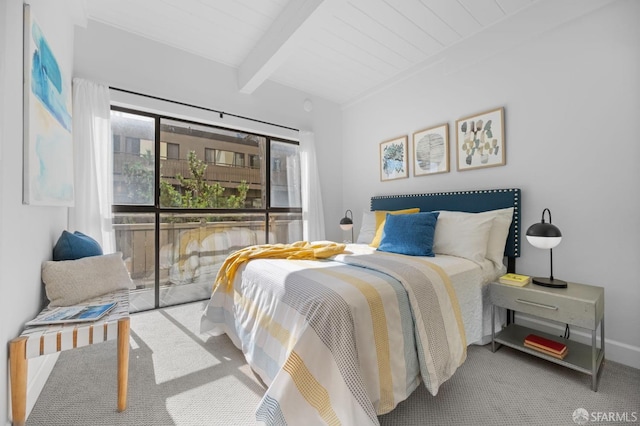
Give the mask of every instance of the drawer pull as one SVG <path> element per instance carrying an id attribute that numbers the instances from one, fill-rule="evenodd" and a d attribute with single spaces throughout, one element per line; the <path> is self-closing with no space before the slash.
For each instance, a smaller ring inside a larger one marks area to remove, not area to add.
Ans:
<path id="1" fill-rule="evenodd" d="M 556 310 L 559 308 L 558 307 L 535 302 L 533 302 L 521 299 L 516 299 L 517 302 L 529 305 L 543 308 L 551 310 Z"/>

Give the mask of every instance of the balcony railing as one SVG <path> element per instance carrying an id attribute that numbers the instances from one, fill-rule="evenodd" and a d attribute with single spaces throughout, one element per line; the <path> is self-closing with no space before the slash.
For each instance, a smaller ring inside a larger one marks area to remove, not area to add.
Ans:
<path id="1" fill-rule="evenodd" d="M 217 270 L 226 257 L 235 250 L 251 245 L 268 243 L 287 243 L 302 239 L 302 225 L 299 215 L 283 215 L 282 219 L 271 220 L 268 237 L 265 233 L 265 220 L 207 222 L 203 214 L 202 221 L 175 223 L 162 223 L 160 229 L 160 285 L 179 285 L 188 284 L 215 277 Z M 116 249 L 122 253 L 136 288 L 153 288 L 155 281 L 155 228 L 153 223 L 123 223 L 114 225 L 116 244 Z M 161 220 L 170 221 L 170 216 L 165 216 Z M 135 216 L 122 213 L 119 217 Z"/>
<path id="2" fill-rule="evenodd" d="M 234 187 L 242 181 L 246 181 L 249 185 L 250 189 L 260 189 L 262 184 L 262 173 L 260 168 L 256 168 L 241 166 L 213 164 L 209 163 L 205 171 L 205 180 L 211 182 L 217 182 L 226 187 Z M 161 159 L 161 174 L 163 178 L 177 184 L 177 180 L 173 181 L 178 174 L 186 178 L 192 177 L 187 159 Z M 135 154 L 118 152 L 120 153 L 114 153 L 114 176 L 124 175 L 125 165 L 130 166 L 147 162 L 150 163 L 150 160 Z M 153 164 L 148 164 L 149 169 L 153 171 Z"/>
<path id="3" fill-rule="evenodd" d="M 224 186 L 236 185 L 242 181 L 247 182 L 252 189 L 261 187 L 261 169 L 240 166 L 226 165 L 219 165 L 209 163 L 205 171 L 204 180 L 212 182 L 217 182 Z M 189 163 L 185 160 L 176 160 L 168 159 L 161 161 L 161 173 L 164 179 L 168 179 L 173 178 L 179 174 L 184 177 L 190 177 Z"/>

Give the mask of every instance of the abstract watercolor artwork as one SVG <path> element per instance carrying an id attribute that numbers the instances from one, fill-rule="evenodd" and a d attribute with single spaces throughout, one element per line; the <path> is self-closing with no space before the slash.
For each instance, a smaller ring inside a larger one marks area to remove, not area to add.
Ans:
<path id="1" fill-rule="evenodd" d="M 380 171 L 381 181 L 385 181 L 409 177 L 408 176 L 408 158 L 407 145 L 408 137 L 404 136 L 380 143 Z"/>
<path id="2" fill-rule="evenodd" d="M 505 153 L 504 109 L 503 107 L 459 119 L 456 123 L 457 169 L 462 171 L 480 168 L 505 165 L 506 158 Z"/>
<path id="3" fill-rule="evenodd" d="M 61 66 L 50 44 L 33 14 L 30 5 L 24 4 L 24 157 L 23 202 L 30 205 L 73 206 L 74 196 L 73 154 L 70 80 Z"/>
<path id="4" fill-rule="evenodd" d="M 448 130 L 448 124 L 443 124 L 413 133 L 413 172 L 414 176 L 419 176 L 449 172 L 449 153 Z"/>

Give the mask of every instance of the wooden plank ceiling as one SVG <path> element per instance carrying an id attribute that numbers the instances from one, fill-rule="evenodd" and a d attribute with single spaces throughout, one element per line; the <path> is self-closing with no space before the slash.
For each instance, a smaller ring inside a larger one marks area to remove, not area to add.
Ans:
<path id="1" fill-rule="evenodd" d="M 430 60 L 461 41 L 479 34 L 502 21 L 535 12 L 534 4 L 550 0 L 86 0 L 88 19 L 104 23 L 201 56 L 237 69 L 239 90 L 250 94 L 266 80 L 271 80 L 341 104 L 351 102 L 369 91 Z"/>

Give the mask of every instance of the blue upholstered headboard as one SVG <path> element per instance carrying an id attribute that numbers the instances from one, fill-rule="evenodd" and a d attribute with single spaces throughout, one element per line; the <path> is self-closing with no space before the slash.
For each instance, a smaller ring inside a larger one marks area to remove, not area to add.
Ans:
<path id="1" fill-rule="evenodd" d="M 395 210 L 419 207 L 421 211 L 445 210 L 470 212 L 474 213 L 510 207 L 514 207 L 514 215 L 505 249 L 505 254 L 509 259 L 508 269 L 515 269 L 515 258 L 520 257 L 520 208 L 521 202 L 520 189 L 512 188 L 508 189 L 498 189 L 432 193 L 384 196 L 375 196 L 371 198 L 371 210 Z"/>

